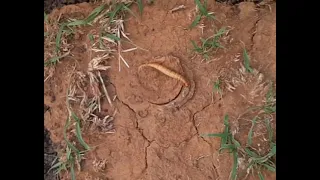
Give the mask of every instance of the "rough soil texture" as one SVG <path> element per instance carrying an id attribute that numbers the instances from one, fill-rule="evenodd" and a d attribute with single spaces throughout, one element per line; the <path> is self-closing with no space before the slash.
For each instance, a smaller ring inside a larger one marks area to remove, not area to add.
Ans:
<path id="1" fill-rule="evenodd" d="M 87 2 L 91 1 L 89 0 L 44 0 L 44 10 L 46 13 L 50 13 L 53 9 L 63 7 L 61 6 L 72 4 Z"/>
<path id="2" fill-rule="evenodd" d="M 50 172 L 49 170 L 51 168 L 52 164 L 55 159 L 57 155 L 57 154 L 51 141 L 49 132 L 44 127 L 44 179 L 47 180 L 55 180 L 56 178 L 56 177 L 51 170 Z"/>
<path id="3" fill-rule="evenodd" d="M 81 172 L 77 171 L 76 175 L 77 179 L 152 180 L 187 179 L 198 180 L 203 179 L 228 180 L 232 166 L 232 155 L 225 153 L 219 154 L 220 138 L 199 137 L 201 134 L 222 132 L 224 128 L 223 121 L 224 116 L 228 114 L 230 118 L 231 129 L 241 144 L 245 144 L 251 124 L 252 116 L 237 119 L 250 107 L 261 105 L 267 88 L 263 82 L 272 81 L 275 85 L 276 49 L 276 3 L 258 8 L 254 3 L 246 2 L 233 6 L 217 3 L 209 3 L 209 10 L 214 12 L 220 22 L 204 20 L 203 34 L 201 28 L 196 27 L 191 30 L 187 29 L 195 17 L 195 6 L 194 1 L 173 0 L 162 0 L 144 8 L 142 19 L 137 19 L 131 16 L 126 17 L 125 26 L 131 40 L 137 45 L 150 51 L 139 50 L 123 53 L 124 58 L 128 61 L 130 68 L 126 68 L 123 64 L 119 73 L 117 58 L 110 60 L 111 69 L 103 74 L 111 97 L 117 96 L 114 105 L 117 110 L 114 123 L 116 133 L 110 134 L 83 131 L 83 138 L 93 149 L 87 153 L 83 162 Z M 45 126 L 50 132 L 53 143 L 63 144 L 63 128 L 68 115 L 65 103 L 66 93 L 69 83 L 69 77 L 75 65 L 77 70 L 87 68 L 89 52 L 86 45 L 89 41 L 87 34 L 96 27 L 83 28 L 81 33 L 71 42 L 74 47 L 72 51 L 73 57 L 66 57 L 57 65 L 54 76 L 45 83 L 45 105 L 51 108 L 45 113 Z M 222 27 L 227 27 L 231 29 L 227 35 L 222 37 L 221 43 L 226 49 L 219 49 L 211 58 L 211 62 L 206 64 L 201 56 L 195 55 L 190 39 L 199 42 L 200 37 L 210 37 Z M 188 78 L 195 86 L 193 93 L 191 87 L 184 87 L 180 81 L 171 78 L 158 71 L 148 67 L 138 70 L 139 65 L 156 61 Z M 49 15 L 56 18 L 60 13 L 71 16 L 75 13 L 81 13 L 86 17 L 96 6 L 86 3 L 76 5 L 68 5 L 54 11 Z M 253 144 L 261 154 L 266 153 L 269 147 L 262 137 L 267 137 L 265 128 L 261 125 L 256 130 L 260 135 L 253 139 Z M 242 53 L 244 44 L 251 58 L 251 66 L 259 72 L 255 74 L 241 74 Z M 226 82 L 233 82 L 234 92 L 228 91 L 227 85 L 222 87 L 223 96 L 212 92 L 213 83 L 218 77 Z M 183 3 L 188 8 L 173 13 L 169 10 Z M 95 164 L 97 160 L 106 161 L 105 168 L 97 170 Z M 266 171 L 262 173 L 267 180 L 275 179 L 275 174 Z M 103 102 L 102 111 L 106 113 L 112 112 L 107 102 Z M 187 102 L 180 101 L 180 94 L 186 92 Z M 137 6 L 133 6 L 132 11 L 138 14 Z M 123 50 L 133 46 L 124 44 Z M 256 175 L 247 179 L 259 179 Z M 275 129 L 275 120 L 271 124 Z M 67 174 L 62 178 L 70 178 Z M 238 179 L 244 179 L 240 174 Z M 169 103 L 176 100 L 176 104 Z M 180 102 L 182 106 L 176 107 Z M 240 165 L 239 169 L 244 171 Z"/>

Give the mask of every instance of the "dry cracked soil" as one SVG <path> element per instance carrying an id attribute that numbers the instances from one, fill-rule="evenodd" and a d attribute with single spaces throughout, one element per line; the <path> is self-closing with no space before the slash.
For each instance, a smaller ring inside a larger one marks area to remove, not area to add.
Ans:
<path id="1" fill-rule="evenodd" d="M 132 5 L 131 10 L 137 17 L 127 14 L 124 20 L 125 33 L 135 45 L 142 48 L 122 53 L 122 57 L 128 62 L 129 69 L 122 63 L 119 71 L 118 53 L 114 52 L 108 63 L 109 69 L 100 73 L 112 101 L 112 106 L 102 97 L 99 117 L 114 115 L 112 133 L 82 127 L 82 137 L 91 148 L 85 155 L 80 165 L 82 170 L 75 169 L 76 179 L 153 180 L 229 180 L 233 162 L 232 153 L 219 153 L 221 138 L 200 136 L 209 133 L 221 133 L 224 129 L 224 117 L 228 114 L 231 132 L 241 145 L 246 145 L 251 125 L 251 120 L 256 114 L 245 113 L 248 108 L 263 105 L 270 83 L 276 84 L 276 2 L 270 2 L 264 5 L 259 5 L 252 2 L 241 2 L 234 5 L 212 1 L 208 5 L 208 10 L 214 13 L 217 20 L 202 19 L 199 25 L 191 29 L 188 28 L 197 14 L 193 0 L 157 0 L 149 5 L 146 0 L 142 15 L 138 17 L 139 11 L 137 5 Z M 79 27 L 72 38 L 68 39 L 71 55 L 63 58 L 55 65 L 53 75 L 45 81 L 44 103 L 45 107 L 44 119 L 45 131 L 45 179 L 57 179 L 53 172 L 48 172 L 55 157 L 62 153 L 66 145 L 63 132 L 69 113 L 66 104 L 66 97 L 72 72 L 85 72 L 93 55 L 89 35 L 99 31 L 98 25 Z M 57 1 L 45 1 L 45 9 L 50 19 L 69 17 L 82 19 L 88 15 L 103 2 Z M 193 50 L 192 40 L 200 45 L 200 38 L 210 37 L 224 27 L 228 30 L 220 39 L 220 44 L 225 48 L 219 48 L 206 60 Z M 262 155 L 268 153 L 269 145 L 267 141 L 268 133 L 263 122 L 257 124 L 253 134 L 252 146 Z M 188 80 L 190 86 L 186 87 L 178 79 L 172 78 L 151 67 L 138 68 L 143 64 L 155 62 L 180 74 Z M 250 66 L 254 69 L 254 73 L 246 73 L 244 65 L 244 47 L 250 56 Z M 246 175 L 246 168 L 240 157 L 238 169 L 238 179 L 244 179 Z M 275 179 L 275 173 L 263 170 L 262 173 L 267 180 Z M 70 179 L 70 173 L 61 172 L 59 179 Z M 220 92 L 215 91 L 214 83 L 221 80 Z M 275 115 L 271 114 L 271 125 L 275 133 Z M 185 8 L 171 13 L 171 9 L 183 4 Z M 122 49 L 132 49 L 132 44 L 122 43 Z M 249 179 L 259 179 L 256 173 L 245 178 Z M 73 137 L 74 131 L 69 130 L 67 137 Z M 73 105 L 74 111 L 78 113 L 79 106 Z M 83 89 L 90 94 L 92 89 Z M 51 69 L 46 67 L 45 72 Z"/>

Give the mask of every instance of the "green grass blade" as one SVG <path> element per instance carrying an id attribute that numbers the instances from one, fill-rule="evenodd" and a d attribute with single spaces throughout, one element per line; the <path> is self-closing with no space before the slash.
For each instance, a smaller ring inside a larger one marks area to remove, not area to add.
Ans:
<path id="1" fill-rule="evenodd" d="M 191 28 L 189 29 L 193 28 L 197 25 L 198 25 L 200 21 L 202 16 L 201 15 L 197 15 L 195 19 L 192 23 L 189 28 Z"/>
<path id="2" fill-rule="evenodd" d="M 48 171 L 49 172 L 54 169 L 58 168 L 58 167 L 62 166 L 63 162 L 58 162 L 52 166 Z"/>
<path id="3" fill-rule="evenodd" d="M 272 149 L 275 145 L 276 147 L 276 143 L 272 142 L 270 142 L 270 146 Z"/>
<path id="4" fill-rule="evenodd" d="M 93 10 L 90 14 L 85 20 L 86 24 L 88 24 L 92 22 L 104 9 L 105 7 L 105 5 L 102 5 L 98 7 Z"/>
<path id="5" fill-rule="evenodd" d="M 251 169 L 255 164 L 255 160 L 254 162 L 253 160 L 248 164 L 247 169 Z"/>
<path id="6" fill-rule="evenodd" d="M 225 128 L 223 134 L 229 134 L 229 124 L 228 119 L 229 121 L 229 116 L 226 114 L 224 118 L 224 122 Z M 224 138 L 222 138 L 221 143 L 222 144 L 226 144 L 229 140 L 229 136 L 228 136 Z"/>
<path id="7" fill-rule="evenodd" d="M 44 20 L 47 24 L 48 22 L 48 16 L 44 11 Z"/>
<path id="8" fill-rule="evenodd" d="M 233 164 L 231 175 L 231 179 L 233 180 L 236 180 L 237 176 L 238 162 L 238 155 L 237 151 L 234 151 L 233 154 L 233 161 L 234 159 Z"/>
<path id="9" fill-rule="evenodd" d="M 258 116 L 254 117 L 253 121 L 252 119 L 252 124 L 250 130 L 248 134 L 248 142 L 247 142 L 250 147 L 252 143 L 252 139 L 253 129 L 256 123 L 257 117 Z"/>
<path id="10" fill-rule="evenodd" d="M 231 136 L 232 142 L 235 146 L 236 149 L 242 146 L 240 144 L 234 137 L 235 136 Z"/>
<path id="11" fill-rule="evenodd" d="M 68 54 L 64 54 L 66 55 L 58 56 L 51 58 L 45 62 L 44 61 L 44 66 L 49 66 L 47 65 L 54 64 L 55 65 L 59 60 L 67 55 Z"/>
<path id="12" fill-rule="evenodd" d="M 226 30 L 225 26 L 224 28 L 223 26 L 222 28 L 218 30 L 218 31 L 214 36 L 214 38 L 220 38 L 224 33 L 225 35 Z"/>
<path id="13" fill-rule="evenodd" d="M 74 168 L 74 163 L 72 162 L 70 167 L 71 177 L 72 180 L 76 180 Z"/>
<path id="14" fill-rule="evenodd" d="M 66 24 L 62 24 L 60 27 L 58 32 L 56 36 L 56 52 L 59 52 L 60 50 L 60 46 L 62 35 L 63 29 L 65 28 Z"/>
<path id="15" fill-rule="evenodd" d="M 94 43 L 94 38 L 92 34 L 88 34 L 88 37 L 91 43 Z"/>
<path id="16" fill-rule="evenodd" d="M 123 8 L 124 5 L 121 3 L 120 4 L 116 4 L 116 6 L 114 10 L 109 13 L 109 17 L 111 23 L 112 22 L 115 16 L 118 12 L 119 11 Z"/>
<path id="17" fill-rule="evenodd" d="M 243 53 L 244 61 L 244 65 L 247 72 L 252 73 L 253 71 L 253 70 L 250 66 L 250 61 L 249 56 L 245 48 Z"/>
<path id="18" fill-rule="evenodd" d="M 200 0 L 195 0 L 195 3 L 198 7 L 201 14 L 201 15 L 205 15 L 205 17 L 208 13 L 207 9 L 206 8 L 206 0 L 205 1 L 204 5 L 201 4 Z"/>
<path id="19" fill-rule="evenodd" d="M 224 118 L 224 124 L 227 128 L 229 125 L 229 121 L 228 123 L 229 117 L 227 113 Z"/>
<path id="20" fill-rule="evenodd" d="M 89 19 L 91 17 L 96 17 L 97 15 L 98 14 L 102 12 L 104 10 L 105 6 L 106 5 L 103 5 L 99 6 L 93 10 L 90 14 L 87 19 Z"/>
<path id="21" fill-rule="evenodd" d="M 127 11 L 136 18 L 138 17 L 129 9 L 131 8 L 129 8 L 125 5 L 124 4 L 123 9 Z"/>
<path id="22" fill-rule="evenodd" d="M 265 163 L 264 163 L 260 165 L 264 166 L 267 170 L 268 170 L 272 172 L 276 172 L 276 167 L 271 166 Z"/>
<path id="23" fill-rule="evenodd" d="M 209 60 L 209 55 L 205 53 L 204 52 L 203 57 L 206 59 L 204 60 Z"/>
<path id="24" fill-rule="evenodd" d="M 58 174 L 63 170 L 65 170 L 66 172 L 67 168 L 65 163 L 62 163 L 61 166 L 58 167 L 54 174 L 57 175 Z"/>
<path id="25" fill-rule="evenodd" d="M 221 82 L 219 78 L 215 83 L 214 81 L 213 90 L 216 91 L 220 93 L 221 89 L 220 88 Z"/>
<path id="26" fill-rule="evenodd" d="M 100 30 L 99 35 L 99 45 L 100 49 L 104 49 L 105 47 L 102 39 L 103 35 L 103 31 L 101 30 Z"/>
<path id="27" fill-rule="evenodd" d="M 214 133 L 212 133 L 208 134 L 201 135 L 202 137 L 206 136 L 211 137 L 218 137 L 223 138 L 227 136 L 227 134 L 221 133 L 216 133 L 218 134 Z"/>
<path id="28" fill-rule="evenodd" d="M 87 150 L 91 148 L 85 143 L 85 142 L 82 137 L 80 123 L 80 119 L 76 116 L 74 112 L 72 112 L 72 116 L 73 118 L 76 122 L 76 135 L 80 144 Z"/>
<path id="29" fill-rule="evenodd" d="M 271 144 L 273 137 L 273 130 L 271 126 L 271 123 L 269 119 L 265 119 L 265 121 L 267 129 L 269 141 Z"/>
<path id="30" fill-rule="evenodd" d="M 76 26 L 87 25 L 87 22 L 84 20 L 77 20 L 73 21 L 67 24 L 67 26 Z"/>
<path id="31" fill-rule="evenodd" d="M 199 53 L 202 52 L 202 48 L 198 47 L 196 43 L 192 40 L 191 41 L 191 42 L 194 48 L 193 50 Z"/>
<path id="32" fill-rule="evenodd" d="M 115 41 L 119 41 L 122 40 L 118 37 L 112 34 L 107 34 L 106 36 L 111 39 Z"/>
<path id="33" fill-rule="evenodd" d="M 219 48 L 224 49 L 226 48 L 219 43 L 217 41 L 214 46 L 215 48 Z"/>
<path id="34" fill-rule="evenodd" d="M 271 150 L 270 153 L 270 155 L 271 157 L 276 154 L 276 145 L 274 145 Z"/>
<path id="35" fill-rule="evenodd" d="M 272 99 L 274 97 L 273 86 L 272 80 L 269 85 L 269 89 L 266 95 L 267 103 L 270 103 Z"/>
<path id="36" fill-rule="evenodd" d="M 143 8 L 143 5 L 142 0 L 137 0 L 137 3 L 140 14 L 142 16 L 144 6 Z"/>
<path id="37" fill-rule="evenodd" d="M 268 161 L 268 157 L 269 157 L 267 154 L 266 156 L 257 158 L 253 158 L 256 163 L 261 164 L 266 163 Z"/>
<path id="38" fill-rule="evenodd" d="M 235 149 L 235 145 L 233 144 L 222 144 L 218 151 L 219 151 L 220 154 L 224 149 L 229 149 L 229 153 L 233 152 Z"/>
<path id="39" fill-rule="evenodd" d="M 206 16 L 207 17 L 214 20 L 217 18 L 213 15 L 208 13 Z"/>
<path id="40" fill-rule="evenodd" d="M 245 148 L 245 152 L 251 157 L 258 158 L 259 157 L 258 154 L 257 154 L 249 149 L 247 148 Z"/>
<path id="41" fill-rule="evenodd" d="M 72 151 L 70 147 L 68 145 L 66 148 L 66 156 L 67 160 L 71 160 L 72 158 L 71 153 Z"/>
<path id="42" fill-rule="evenodd" d="M 264 180 L 264 177 L 261 172 L 258 172 L 259 180 Z"/>
<path id="43" fill-rule="evenodd" d="M 79 153 L 79 150 L 68 140 L 66 132 L 68 127 L 69 127 L 70 123 L 70 119 L 68 116 L 66 124 L 64 128 L 63 135 L 66 142 L 69 148 L 73 150 L 74 152 Z"/>
<path id="44" fill-rule="evenodd" d="M 265 113 L 270 114 L 276 112 L 276 105 L 272 106 L 265 106 L 264 109 Z"/>
<path id="45" fill-rule="evenodd" d="M 211 38 L 204 39 L 200 38 L 200 39 L 202 42 L 202 47 L 204 47 L 208 48 L 212 47 L 214 42 L 209 40 L 213 39 Z"/>
<path id="46" fill-rule="evenodd" d="M 82 137 L 81 132 L 81 128 L 79 123 L 77 123 L 76 126 L 76 132 L 78 140 L 83 147 L 88 150 L 89 149 L 90 149 L 89 145 L 86 144 Z"/>

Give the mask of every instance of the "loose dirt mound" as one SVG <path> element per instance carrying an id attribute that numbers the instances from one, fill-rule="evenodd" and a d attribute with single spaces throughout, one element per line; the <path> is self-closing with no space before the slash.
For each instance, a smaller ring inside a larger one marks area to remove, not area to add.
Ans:
<path id="1" fill-rule="evenodd" d="M 228 114 L 231 133 L 244 148 L 247 143 L 248 135 L 252 125 L 251 120 L 255 118 L 267 120 L 271 123 L 271 127 L 275 129 L 275 113 L 263 114 L 259 111 L 253 112 L 247 109 L 254 107 L 264 107 L 269 98 L 271 81 L 275 85 L 275 49 L 276 35 L 275 26 L 276 4 L 272 3 L 264 6 L 258 6 L 248 2 L 233 6 L 217 3 L 209 3 L 208 10 L 214 13 L 217 20 L 202 19 L 199 25 L 192 29 L 188 28 L 197 14 L 194 1 L 163 0 L 144 7 L 142 17 L 127 15 L 124 24 L 127 36 L 139 48 L 121 54 L 128 63 L 129 69 L 122 62 L 120 72 L 117 52 L 113 52 L 115 57 L 108 60 L 103 66 L 112 68 L 101 72 L 101 77 L 112 102 L 111 106 L 106 97 L 102 98 L 100 112 L 96 114 L 98 120 L 110 115 L 114 118 L 107 123 L 115 123 L 103 133 L 101 129 L 92 130 L 93 120 L 82 125 L 82 138 L 91 147 L 81 164 L 81 171 L 76 171 L 77 179 L 193 179 L 213 179 L 225 180 L 229 179 L 234 161 L 232 155 L 226 152 L 219 154 L 221 142 L 219 137 L 202 137 L 203 134 L 224 132 L 224 119 Z M 81 118 L 83 94 L 88 94 L 87 100 L 95 97 L 94 88 L 88 85 L 95 78 L 90 79 L 90 62 L 97 52 L 93 52 L 90 36 L 100 28 L 96 23 L 91 26 L 80 27 L 73 37 L 60 46 L 68 45 L 71 54 L 61 59 L 45 83 L 45 104 L 51 108 L 45 114 L 45 126 L 51 133 L 52 141 L 65 147 L 64 128 L 70 112 L 66 104 L 66 98 L 70 97 L 70 85 L 76 77 L 83 77 L 83 83 L 74 86 L 74 97 L 82 97 L 79 99 L 70 100 L 70 105 L 76 114 Z M 207 38 L 214 35 L 224 26 L 227 32 L 220 38 L 220 44 L 225 48 L 218 48 L 206 61 L 202 55 L 195 53 L 191 40 L 201 45 L 200 38 Z M 257 120 L 252 137 L 252 147 L 261 157 L 269 153 L 270 147 L 268 138 L 270 134 L 264 122 Z M 72 17 L 87 17 L 97 4 L 82 3 L 78 5 L 70 5 L 55 10 L 49 15 L 49 19 Z M 138 68 L 142 65 L 151 62 L 155 62 L 180 74 L 188 80 L 191 86 L 185 87 L 183 83 L 151 67 Z M 246 157 L 240 151 L 238 161 L 238 179 L 244 179 L 247 170 Z M 252 73 L 247 72 L 247 66 L 244 59 L 244 47 L 249 54 Z M 265 179 L 275 179 L 275 174 L 262 170 Z M 169 10 L 183 4 L 186 8 L 173 13 Z M 122 43 L 122 49 L 132 49 L 132 43 Z M 66 135 L 73 143 L 75 130 L 71 131 Z M 131 9 L 134 14 L 139 15 L 138 7 L 134 4 Z M 258 179 L 258 174 L 248 175 L 248 179 Z M 99 82 L 100 71 L 95 71 L 95 76 Z M 97 83 L 98 88 L 103 93 L 102 83 Z M 61 178 L 69 178 L 69 174 L 65 173 Z M 49 74 L 52 69 L 46 68 L 45 73 Z M 46 48 L 49 53 L 50 46 L 48 42 Z M 276 137 L 273 132 L 273 142 Z M 58 153 L 64 153 L 61 148 Z"/>

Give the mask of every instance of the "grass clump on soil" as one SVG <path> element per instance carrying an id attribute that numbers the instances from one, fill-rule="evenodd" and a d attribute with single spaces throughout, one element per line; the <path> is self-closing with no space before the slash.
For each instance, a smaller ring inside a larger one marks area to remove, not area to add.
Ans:
<path id="1" fill-rule="evenodd" d="M 221 80 L 219 78 L 218 80 L 214 82 L 213 87 L 213 91 L 217 92 L 221 95 L 219 96 L 222 96 L 221 84 Z"/>
<path id="2" fill-rule="evenodd" d="M 253 151 L 252 151 L 250 147 L 252 142 L 252 135 L 248 136 L 248 143 L 244 150 L 245 150 L 247 157 L 249 157 L 248 161 L 249 163 L 247 167 L 247 173 L 249 174 L 250 171 L 254 172 L 254 169 L 256 169 L 260 180 L 264 179 L 264 178 L 261 172 L 261 167 L 263 167 L 270 171 L 275 172 L 276 172 L 276 167 L 274 163 L 273 164 L 272 159 L 276 154 L 276 144 L 272 142 L 272 135 L 273 133 L 272 128 L 271 128 L 269 119 L 267 119 L 265 120 L 268 132 L 269 137 L 270 147 L 268 154 L 264 156 L 261 156 L 256 153 Z M 254 126 L 256 118 L 252 120 L 252 126 L 250 130 L 251 134 Z"/>
<path id="3" fill-rule="evenodd" d="M 197 7 L 200 13 L 201 14 L 196 15 L 195 19 L 192 23 L 189 28 L 193 28 L 198 25 L 202 17 L 206 17 L 210 19 L 215 19 L 215 17 L 212 12 L 208 12 L 207 7 L 207 0 L 204 0 L 204 1 L 203 5 L 200 0 L 195 0 L 196 7 Z"/>
<path id="4" fill-rule="evenodd" d="M 59 52 L 60 50 L 60 45 L 62 34 L 62 33 L 66 32 L 65 28 L 69 28 L 73 32 L 72 27 L 78 26 L 82 26 L 91 25 L 92 21 L 104 10 L 105 6 L 106 5 L 101 5 L 92 11 L 88 17 L 82 20 L 71 20 L 70 22 L 62 23 L 56 36 L 56 52 Z"/>
<path id="5" fill-rule="evenodd" d="M 262 167 L 272 172 L 276 172 L 276 166 L 274 162 L 273 163 L 272 158 L 274 158 L 276 154 L 276 144 L 272 141 L 273 131 L 270 124 L 270 120 L 269 119 L 265 119 L 265 121 L 268 133 L 269 138 L 269 152 L 264 156 L 262 156 L 252 150 L 251 146 L 252 142 L 252 135 L 253 129 L 256 123 L 257 117 L 255 117 L 252 121 L 252 125 L 249 132 L 248 139 L 247 147 L 244 148 L 249 163 L 247 167 L 247 176 L 250 172 L 250 171 L 254 172 L 254 170 L 257 170 L 257 173 L 260 180 L 264 180 L 264 176 L 262 175 L 261 170 Z"/>
<path id="6" fill-rule="evenodd" d="M 222 82 L 220 78 L 216 78 L 218 79 L 215 81 L 211 81 L 211 80 L 209 81 L 213 82 L 212 89 L 212 103 L 214 99 L 214 94 L 217 93 L 219 94 L 220 98 L 222 98 L 222 94 L 223 94 L 222 88 L 221 86 Z"/>
<path id="7" fill-rule="evenodd" d="M 135 17 L 137 17 L 129 8 L 134 1 L 114 1 L 110 6 L 105 4 L 99 6 L 92 11 L 89 16 L 82 20 L 70 19 L 68 21 L 61 24 L 57 33 L 55 37 L 55 54 L 57 55 L 50 59 L 45 62 L 45 66 L 51 65 L 55 65 L 62 58 L 67 55 L 61 55 L 61 43 L 63 42 L 63 38 L 72 34 L 76 31 L 73 28 L 83 26 L 92 26 L 98 22 L 97 26 L 99 26 L 98 35 L 91 34 L 89 38 L 92 43 L 97 36 L 99 40 L 99 51 L 115 51 L 114 49 L 112 50 L 106 44 L 110 43 L 118 47 L 119 70 L 120 72 L 120 59 L 128 68 L 129 66 L 125 59 L 121 55 L 122 50 L 121 47 L 121 41 L 124 41 L 133 45 L 137 47 L 131 49 L 129 50 L 134 50 L 139 48 L 128 38 L 124 31 L 123 19 L 127 11 Z M 143 9 L 141 0 L 137 2 L 141 14 Z M 123 36 L 126 40 L 121 40 Z M 123 50 L 128 53 L 128 51 Z"/>
<path id="8" fill-rule="evenodd" d="M 230 151 L 228 152 L 233 154 L 233 160 L 234 158 L 233 165 L 231 175 L 231 179 L 234 180 L 236 179 L 238 166 L 238 149 L 240 148 L 240 144 L 234 137 L 230 132 L 229 121 L 229 116 L 227 115 L 225 115 L 224 119 L 224 123 L 225 127 L 223 133 L 213 134 L 206 134 L 201 136 L 216 137 L 220 137 L 221 139 L 221 143 L 219 151 L 220 154 L 224 149 L 226 149 Z"/>
<path id="9" fill-rule="evenodd" d="M 56 35 L 55 42 L 55 54 L 57 55 L 44 62 L 44 66 L 52 65 L 56 65 L 59 60 L 64 57 L 65 57 L 70 53 L 67 53 L 63 55 L 59 55 L 61 52 L 60 47 L 61 49 L 61 44 L 63 36 L 63 34 L 67 34 L 65 35 L 68 36 L 72 34 L 74 34 L 74 27 L 90 25 L 92 25 L 92 23 L 97 16 L 104 10 L 105 6 L 106 5 L 101 5 L 92 11 L 88 17 L 82 20 L 69 19 L 69 22 L 65 22 L 61 24 L 58 31 Z M 48 18 L 46 14 L 45 15 L 45 22 L 48 23 Z"/>
<path id="10" fill-rule="evenodd" d="M 121 58 L 120 52 L 122 52 L 120 42 L 122 36 L 130 40 L 124 32 L 122 17 L 123 18 L 125 11 L 129 11 L 129 4 L 121 2 L 122 3 L 115 3 L 107 8 L 105 5 L 98 6 L 88 17 L 83 20 L 71 20 L 70 22 L 64 23 L 60 26 L 56 39 L 56 45 L 64 41 L 62 40 L 68 32 L 68 28 L 73 33 L 73 27 L 82 26 L 91 26 L 95 23 L 100 23 L 97 24 L 99 31 L 91 31 L 87 35 L 90 41 L 89 50 L 93 52 L 92 58 L 88 65 L 87 73 L 77 72 L 75 78 L 68 91 L 67 98 L 67 108 L 69 113 L 64 130 L 64 139 L 66 143 L 65 153 L 60 156 L 59 161 L 50 169 L 55 169 L 58 174 L 63 170 L 70 172 L 72 179 L 75 179 L 75 168 L 81 171 L 80 163 L 85 153 L 91 149 L 87 143 L 83 139 L 82 135 L 81 122 L 83 122 L 86 127 L 90 127 L 94 131 L 101 131 L 107 133 L 113 133 L 113 116 L 108 115 L 101 118 L 95 114 L 101 112 L 101 98 L 104 96 L 112 108 L 112 102 L 102 77 L 100 71 L 105 71 L 111 67 L 106 65 L 105 60 L 110 58 L 110 53 L 116 51 L 111 48 L 118 47 L 119 57 Z M 70 100 L 80 102 L 80 106 L 81 112 L 80 114 L 81 120 L 72 109 L 69 102 Z M 87 95 L 82 86 L 87 83 L 83 82 L 87 80 L 91 82 L 88 84 L 93 91 L 93 97 L 91 98 Z M 67 130 L 70 129 L 71 124 L 74 126 L 73 130 L 76 142 L 70 140 L 67 135 Z M 82 99 L 78 99 L 74 94 L 78 91 L 83 94 Z M 58 62 L 59 58 L 49 61 L 50 63 L 54 63 Z M 58 51 L 57 55 L 62 48 L 59 46 Z M 74 124 L 70 122 L 74 120 Z M 103 92 L 100 91 L 101 88 Z"/>
<path id="11" fill-rule="evenodd" d="M 191 40 L 191 42 L 194 48 L 193 50 L 204 57 L 205 60 L 208 60 L 210 54 L 213 49 L 224 48 L 220 43 L 219 41 L 222 36 L 222 35 L 226 33 L 226 28 L 224 27 L 222 27 L 217 33 L 212 36 L 207 38 L 207 39 L 200 38 L 201 42 L 201 46 L 198 46 L 195 42 Z"/>
<path id="12" fill-rule="evenodd" d="M 276 112 L 275 94 L 273 89 L 273 85 L 274 84 L 270 83 L 270 88 L 266 95 L 266 101 L 263 106 L 257 107 L 249 108 L 250 111 L 255 110 L 259 110 L 258 114 L 252 119 L 251 123 L 251 127 L 248 134 L 247 142 L 245 147 L 241 147 L 240 143 L 235 139 L 233 134 L 230 131 L 229 120 L 229 116 L 225 114 L 224 121 L 224 125 L 225 127 L 223 133 L 209 134 L 205 134 L 201 136 L 206 137 L 221 137 L 221 143 L 219 153 L 226 149 L 229 150 L 228 152 L 233 154 L 233 165 L 231 173 L 231 179 L 233 180 L 237 179 L 238 170 L 239 154 L 246 158 L 247 167 L 246 165 L 247 172 L 247 176 L 252 172 L 256 171 L 260 180 L 264 180 L 264 176 L 262 174 L 262 170 L 265 169 L 275 173 L 276 169 L 276 166 L 272 159 L 276 157 L 276 144 L 273 140 L 273 131 L 271 123 L 272 114 Z M 262 123 L 264 119 L 265 126 L 267 130 L 269 146 L 268 153 L 265 155 L 261 155 L 252 148 L 253 137 L 254 133 L 254 129 L 257 123 Z"/>
<path id="13" fill-rule="evenodd" d="M 71 109 L 69 101 L 70 101 L 70 92 L 68 89 L 67 101 L 66 101 L 69 114 L 63 131 L 63 136 L 66 143 L 66 147 L 65 154 L 60 156 L 60 158 L 58 162 L 52 166 L 50 170 L 55 169 L 55 172 L 57 175 L 61 173 L 62 169 L 68 172 L 70 172 L 71 178 L 73 180 L 75 180 L 75 167 L 77 167 L 79 171 L 80 169 L 81 171 L 80 163 L 83 158 L 84 154 L 91 149 L 89 145 L 83 140 L 82 136 L 81 127 L 80 123 L 81 124 L 80 120 L 77 116 Z M 77 141 L 72 143 L 67 136 L 67 131 L 71 124 L 72 119 L 73 120 L 75 121 L 75 134 Z M 74 145 L 78 143 L 80 146 L 81 144 L 82 151 L 78 149 L 76 145 Z"/>

